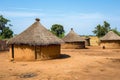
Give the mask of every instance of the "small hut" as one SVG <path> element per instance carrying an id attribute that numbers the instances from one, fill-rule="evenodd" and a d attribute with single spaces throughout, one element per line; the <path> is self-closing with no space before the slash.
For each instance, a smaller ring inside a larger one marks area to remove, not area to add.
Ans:
<path id="1" fill-rule="evenodd" d="M 85 39 L 85 46 L 90 46 L 90 39 L 91 38 L 87 37 Z"/>
<path id="2" fill-rule="evenodd" d="M 100 38 L 100 45 L 104 50 L 104 48 L 115 49 L 119 48 L 120 50 L 120 36 L 119 36 L 112 31 L 109 31 L 104 37 Z"/>
<path id="3" fill-rule="evenodd" d="M 63 39 L 63 41 L 66 43 L 62 44 L 62 48 L 69 49 L 80 49 L 85 48 L 85 40 L 72 30 L 74 29 L 72 27 L 71 30 Z"/>
<path id="4" fill-rule="evenodd" d="M 9 50 L 9 46 L 6 44 L 7 40 L 0 40 L 0 51 L 8 51 Z"/>
<path id="5" fill-rule="evenodd" d="M 63 41 L 62 40 L 58 38 L 49 31 L 42 25 L 41 26 L 40 19 L 37 18 L 35 23 L 34 23 L 24 31 L 20 34 L 14 37 L 8 41 L 8 43 L 10 47 L 10 57 L 14 60 L 21 61 L 25 61 L 38 60 L 51 59 L 56 58 L 60 56 L 60 47 L 61 47 L 60 45 Z"/>

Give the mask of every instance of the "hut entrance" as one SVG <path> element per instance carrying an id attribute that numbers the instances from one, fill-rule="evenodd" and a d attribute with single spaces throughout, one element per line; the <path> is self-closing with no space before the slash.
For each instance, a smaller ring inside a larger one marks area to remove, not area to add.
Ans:
<path id="1" fill-rule="evenodd" d="M 11 48 L 12 46 L 12 58 L 14 58 L 14 45 L 12 44 Z"/>
<path id="2" fill-rule="evenodd" d="M 39 60 L 40 58 L 41 60 L 41 47 L 40 46 L 36 46 L 35 49 L 35 59 Z"/>

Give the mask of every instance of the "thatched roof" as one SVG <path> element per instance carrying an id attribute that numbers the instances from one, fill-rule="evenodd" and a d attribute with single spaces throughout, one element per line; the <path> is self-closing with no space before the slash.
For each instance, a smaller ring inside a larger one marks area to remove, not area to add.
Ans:
<path id="1" fill-rule="evenodd" d="M 37 18 L 35 23 L 34 23 L 24 31 L 20 34 L 16 36 L 8 41 L 8 44 L 21 44 L 36 45 L 46 45 L 55 44 L 59 44 L 63 42 L 64 41 L 60 39 L 54 35 L 49 31 L 42 25 L 41 24 L 39 21 L 41 20 Z"/>
<path id="2" fill-rule="evenodd" d="M 71 27 L 71 31 L 62 39 L 66 42 L 84 42 L 86 40 L 82 38 L 78 35 L 78 34 L 74 32 L 72 28 Z"/>
<path id="3" fill-rule="evenodd" d="M 108 40 L 120 40 L 120 36 L 119 36 L 115 33 L 112 31 L 110 31 L 103 37 L 99 39 L 103 41 Z"/>

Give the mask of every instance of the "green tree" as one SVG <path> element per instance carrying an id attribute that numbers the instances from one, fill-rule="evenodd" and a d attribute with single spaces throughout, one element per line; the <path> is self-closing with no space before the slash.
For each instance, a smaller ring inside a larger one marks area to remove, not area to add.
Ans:
<path id="1" fill-rule="evenodd" d="M 65 34 L 64 27 L 62 25 L 58 24 L 53 24 L 51 28 L 51 32 L 57 36 L 61 38 L 64 37 L 64 32 Z"/>
<path id="2" fill-rule="evenodd" d="M 96 28 L 95 26 L 95 31 L 94 29 L 93 33 L 96 34 L 96 36 L 101 37 L 105 35 L 104 29 L 99 23 L 99 26 L 98 24 Z"/>
<path id="3" fill-rule="evenodd" d="M 3 30 L 6 26 L 8 22 L 9 22 L 11 21 L 5 18 L 1 15 L 0 16 L 0 30 L 3 31 Z"/>
<path id="4" fill-rule="evenodd" d="M 9 27 L 13 25 L 7 23 L 11 21 L 5 18 L 1 15 L 0 16 L 0 37 L 3 39 L 7 38 L 11 38 L 13 36 L 13 32 Z"/>
<path id="5" fill-rule="evenodd" d="M 105 34 L 109 32 L 111 28 L 109 23 L 105 21 L 104 20 L 104 25 L 103 26 Z"/>
<path id="6" fill-rule="evenodd" d="M 100 25 L 100 24 L 95 27 L 95 31 L 94 29 L 93 32 L 96 36 L 101 37 L 103 37 L 107 32 L 108 34 L 108 32 L 111 28 L 109 23 L 105 21 L 104 20 L 104 24 L 102 25 Z"/>
<path id="7" fill-rule="evenodd" d="M 9 27 L 5 27 L 3 30 L 2 34 L 1 35 L 3 39 L 5 39 L 13 37 L 13 32 Z"/>

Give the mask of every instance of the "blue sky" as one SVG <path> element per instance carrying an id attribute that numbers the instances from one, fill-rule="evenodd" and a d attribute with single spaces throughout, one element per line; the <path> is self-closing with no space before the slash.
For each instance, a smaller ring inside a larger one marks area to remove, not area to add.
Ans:
<path id="1" fill-rule="evenodd" d="M 14 34 L 18 34 L 25 30 L 27 28 L 32 24 L 35 22 L 35 17 L 40 18 L 42 25 L 44 25 L 48 30 L 54 24 L 59 24 L 63 25 L 66 33 L 70 32 L 70 28 L 73 28 L 75 32 L 81 35 L 93 35 L 92 31 L 93 31 L 96 26 L 96 25 L 101 24 L 102 26 L 103 22 L 104 21 L 105 21 L 109 22 L 112 28 L 117 28 L 120 32 L 120 0 L 1 0 L 0 3 L 0 15 L 2 15 L 12 21 L 10 22 L 13 26 L 11 28 L 14 32 Z"/>

